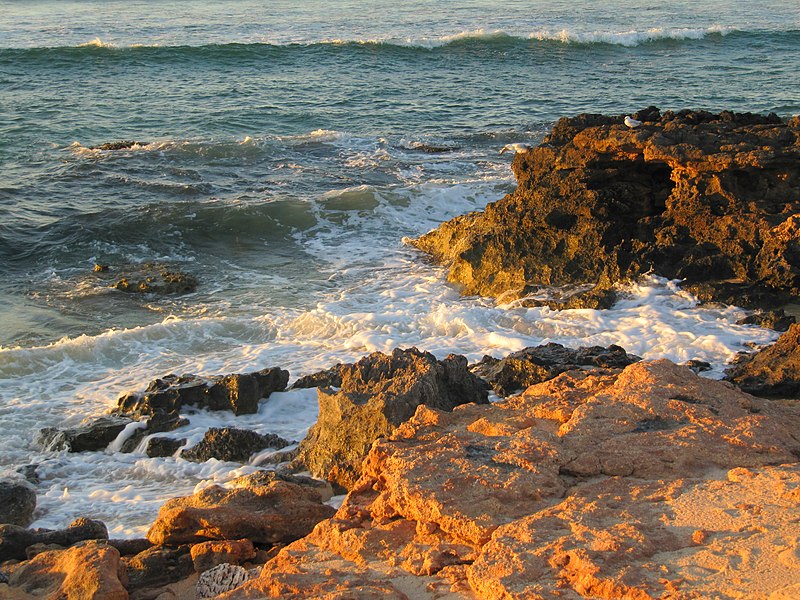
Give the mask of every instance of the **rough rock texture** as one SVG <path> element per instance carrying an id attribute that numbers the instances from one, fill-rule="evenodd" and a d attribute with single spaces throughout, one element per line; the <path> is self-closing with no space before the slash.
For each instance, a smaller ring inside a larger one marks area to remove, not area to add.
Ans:
<path id="1" fill-rule="evenodd" d="M 529 388 L 524 394 L 489 406 L 466 405 L 447 413 L 423 406 L 389 438 L 376 442 L 364 463 L 363 474 L 334 518 L 320 523 L 309 536 L 289 545 L 265 565 L 260 577 L 221 598 L 430 598 L 547 599 L 610 598 L 687 600 L 691 598 L 792 598 L 800 591 L 800 521 L 796 518 L 800 504 L 800 413 L 794 405 L 755 398 L 727 384 L 698 377 L 688 369 L 663 361 L 635 363 L 618 374 L 591 374 L 573 371 Z"/>
<path id="2" fill-rule="evenodd" d="M 800 324 L 795 324 L 772 345 L 737 363 L 727 371 L 726 378 L 744 390 L 754 395 L 770 397 L 800 398 Z"/>
<path id="3" fill-rule="evenodd" d="M 151 458 L 156 457 L 161 457 L 172 456 L 186 442 L 186 439 L 174 439 L 162 437 L 156 437 L 149 439 L 145 451 L 146 455 Z"/>
<path id="4" fill-rule="evenodd" d="M 237 540 L 247 538 L 254 543 L 273 544 L 293 541 L 307 534 L 320 521 L 332 515 L 336 511 L 323 503 L 319 493 L 313 489 L 276 479 L 267 485 L 229 489 L 214 485 L 206 488 L 189 497 L 172 498 L 163 505 L 155 522 L 146 536 L 153 543 L 170 545 L 217 540 Z"/>
<path id="5" fill-rule="evenodd" d="M 774 115 L 766 117 L 746 113 L 689 111 L 659 113 L 653 106 L 637 115 L 644 125 L 629 130 L 619 117 L 586 114 L 560 120 L 540 146 L 514 157 L 512 167 L 518 184 L 515 192 L 477 212 L 457 217 L 411 243 L 449 267 L 448 279 L 463 285 L 463 292 L 513 299 L 526 298 L 529 303 L 557 307 L 602 307 L 611 304 L 610 285 L 652 271 L 664 277 L 686 280 L 683 285 L 704 299 L 746 306 L 775 306 L 800 293 L 800 127 L 795 119 L 788 125 Z M 572 286 L 566 297 L 552 297 L 553 287 Z"/>
<path id="6" fill-rule="evenodd" d="M 304 389 L 316 387 L 334 387 L 339 388 L 342 384 L 342 370 L 346 365 L 339 363 L 331 368 L 308 375 L 298 378 L 289 389 Z"/>
<path id="7" fill-rule="evenodd" d="M 309 487 L 319 493 L 323 502 L 327 501 L 333 496 L 333 492 L 331 484 L 325 481 L 301 475 L 275 471 L 273 470 L 263 470 L 239 477 L 230 481 L 228 485 L 233 488 L 239 488 L 256 489 L 265 487 L 274 481 L 282 481 L 305 487 Z"/>
<path id="8" fill-rule="evenodd" d="M 0 481 L 0 524 L 10 524 L 25 527 L 31 523 L 36 505 L 36 494 L 29 484 L 17 481 Z"/>
<path id="9" fill-rule="evenodd" d="M 125 574 L 121 567 L 119 554 L 117 550 L 101 542 L 89 541 L 65 550 L 59 550 L 40 553 L 31 560 L 17 566 L 9 578 L 9 585 L 12 592 L 16 590 L 27 593 L 34 593 L 39 597 L 69 600 L 128 600 L 129 596 L 124 586 Z"/>
<path id="10" fill-rule="evenodd" d="M 137 428 L 132 434 L 121 446 L 120 451 L 124 453 L 129 453 L 135 451 L 143 439 L 149 435 L 160 433 L 170 432 L 189 424 L 189 420 L 180 416 L 177 412 L 168 412 L 157 408 L 151 416 L 144 421 L 144 427 Z"/>
<path id="11" fill-rule="evenodd" d="M 757 311 L 737 321 L 737 324 L 750 324 L 783 332 L 788 330 L 790 326 L 796 322 L 796 318 L 792 315 L 787 315 L 783 309 L 777 309 L 778 310 Z"/>
<path id="12" fill-rule="evenodd" d="M 216 598 L 220 594 L 234 589 L 249 579 L 249 573 L 243 568 L 239 566 L 230 564 L 221 564 L 207 571 L 201 575 L 197 583 L 196 590 L 197 598 L 203 599 L 212 598 Z"/>
<path id="13" fill-rule="evenodd" d="M 278 368 L 268 368 L 260 371 L 244 374 L 233 374 L 208 378 L 203 378 L 192 374 L 178 376 L 171 374 L 152 381 L 143 393 L 128 393 L 119 398 L 117 410 L 121 413 L 137 417 L 162 414 L 161 420 L 169 421 L 170 415 L 174 417 L 181 407 L 188 405 L 215 410 L 232 410 L 236 415 L 257 413 L 259 400 L 268 397 L 273 391 L 284 391 L 289 377 L 289 372 Z"/>
<path id="14" fill-rule="evenodd" d="M 388 435 L 400 424 L 412 416 L 417 406 L 424 404 L 442 410 L 450 410 L 463 403 L 487 403 L 487 384 L 467 371 L 467 361 L 463 356 L 451 355 L 439 362 L 432 354 L 412 348 L 407 350 L 395 349 L 390 356 L 376 351 L 354 364 L 341 366 L 341 388 L 337 391 L 327 388 L 318 389 L 319 409 L 318 420 L 301 443 L 297 462 L 306 466 L 312 475 L 331 481 L 346 489 L 350 489 L 360 475 L 361 463 L 375 440 Z"/>
<path id="15" fill-rule="evenodd" d="M 105 449 L 132 420 L 123 416 L 105 416 L 87 421 L 79 427 L 66 429 L 50 428 L 43 428 L 40 432 L 38 444 L 47 450 L 66 450 L 72 452 L 97 451 Z"/>
<path id="16" fill-rule="evenodd" d="M 471 372 L 488 381 L 499 395 L 505 396 L 554 377 L 568 370 L 584 367 L 591 367 L 607 369 L 621 369 L 641 359 L 634 355 L 628 355 L 624 349 L 613 344 L 607 348 L 597 346 L 572 349 L 556 343 L 549 343 L 535 347 L 529 347 L 500 359 L 487 356 L 477 363 L 469 367 Z"/>
<path id="17" fill-rule="evenodd" d="M 24 560 L 26 556 L 26 548 L 35 544 L 56 544 L 63 547 L 67 547 L 84 540 L 108 540 L 107 528 L 102 522 L 81 517 L 72 522 L 66 529 L 60 530 L 35 529 L 31 530 L 16 525 L 0 525 L 0 562 L 11 559 Z"/>
<path id="18" fill-rule="evenodd" d="M 168 295 L 185 294 L 195 292 L 199 283 L 196 277 L 190 274 L 172 270 L 164 265 L 148 263 L 115 273 L 116 277 L 123 276 L 110 286 L 125 293 L 134 293 Z M 108 269 L 95 269 L 99 273 L 107 273 Z"/>
<path id="19" fill-rule="evenodd" d="M 191 547 L 191 556 L 195 571 L 201 573 L 224 563 L 239 565 L 254 558 L 256 553 L 253 543 L 247 539 L 241 540 L 227 540 L 203 542 Z"/>
<path id="20" fill-rule="evenodd" d="M 126 567 L 129 581 L 127 588 L 132 592 L 137 592 L 140 596 L 144 590 L 157 589 L 165 585 L 182 580 L 194 571 L 189 547 L 183 546 L 176 548 L 170 548 L 155 546 L 146 549 L 129 558 L 123 558 L 123 562 Z"/>
<path id="21" fill-rule="evenodd" d="M 181 452 L 181 457 L 187 460 L 195 462 L 204 462 L 212 458 L 225 461 L 246 462 L 255 453 L 268 448 L 281 449 L 292 443 L 276 435 L 272 434 L 264 435 L 248 430 L 227 427 L 225 428 L 210 428 L 198 444 Z"/>

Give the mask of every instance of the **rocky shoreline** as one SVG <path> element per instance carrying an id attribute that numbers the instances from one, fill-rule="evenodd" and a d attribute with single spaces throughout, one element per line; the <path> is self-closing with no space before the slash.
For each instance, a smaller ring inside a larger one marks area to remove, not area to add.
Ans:
<path id="1" fill-rule="evenodd" d="M 87 516 L 58 531 L 29 530 L 36 498 L 25 482 L 0 482 L 0 598 L 134 599 L 243 598 L 522 598 L 794 598 L 800 593 L 800 325 L 777 308 L 799 297 L 800 275 L 800 121 L 746 114 L 693 112 L 663 113 L 652 107 L 635 115 L 644 124 L 629 130 L 619 117 L 584 115 L 559 121 L 542 145 L 514 156 L 518 190 L 479 213 L 458 217 L 412 243 L 450 267 L 449 275 L 465 292 L 564 307 L 605 307 L 614 302 L 614 284 L 648 272 L 680 280 L 702 300 L 730 302 L 758 309 L 753 320 L 786 331 L 774 345 L 735 361 L 722 382 L 697 376 L 708 364 L 642 360 L 619 347 L 566 348 L 552 343 L 469 365 L 463 356 L 436 357 L 415 347 L 374 354 L 295 380 L 294 387 L 318 387 L 319 420 L 302 441 L 235 428 L 211 428 L 194 447 L 158 433 L 181 433 L 183 406 L 253 415 L 264 398 L 286 389 L 291 375 L 278 367 L 208 378 L 166 374 L 139 392 L 122 394 L 113 413 L 78 428 L 42 430 L 40 445 L 73 452 L 113 449 L 132 452 L 147 438 L 146 455 L 246 462 L 255 453 L 274 448 L 270 468 L 166 502 L 144 540 L 110 540 L 104 524 Z M 35 480 L 35 465 L 20 474 Z M 330 498 L 346 492 L 340 506 Z"/>

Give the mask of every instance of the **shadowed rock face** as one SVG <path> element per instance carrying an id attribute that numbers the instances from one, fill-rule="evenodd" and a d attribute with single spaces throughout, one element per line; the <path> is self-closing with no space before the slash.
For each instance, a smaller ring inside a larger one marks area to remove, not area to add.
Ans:
<path id="1" fill-rule="evenodd" d="M 794 324 L 781 336 L 776 343 L 737 363 L 727 371 L 726 378 L 747 392 L 759 396 L 771 397 L 800 398 L 800 324 Z"/>
<path id="2" fill-rule="evenodd" d="M 465 294 L 479 294 L 512 299 L 527 297 L 530 303 L 555 307 L 604 307 L 613 303 L 612 284 L 650 272 L 685 281 L 684 285 L 703 299 L 749 306 L 772 306 L 800 293 L 800 127 L 795 119 L 788 125 L 773 115 L 693 112 L 663 113 L 653 108 L 636 114 L 645 124 L 633 130 L 623 126 L 621 116 L 584 115 L 561 119 L 539 147 L 515 155 L 512 166 L 518 185 L 515 192 L 477 212 L 457 217 L 410 243 L 450 267 L 448 279 L 463 286 Z M 577 288 L 560 297 L 550 288 L 585 285 L 590 289 Z"/>

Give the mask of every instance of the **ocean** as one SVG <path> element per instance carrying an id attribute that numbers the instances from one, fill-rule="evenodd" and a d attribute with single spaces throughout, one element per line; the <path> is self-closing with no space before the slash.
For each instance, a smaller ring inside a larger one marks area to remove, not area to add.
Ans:
<path id="1" fill-rule="evenodd" d="M 747 312 L 735 307 L 701 306 L 673 282 L 653 277 L 625 286 L 622 299 L 610 310 L 555 311 L 460 295 L 438 267 L 403 242 L 457 215 L 478 209 L 514 190 L 509 154 L 497 153 L 508 142 L 538 143 L 559 117 L 584 112 L 624 114 L 648 107 L 773 112 L 785 117 L 800 113 L 800 8 L 796 0 L 759 2 L 537 1 L 237 1 L 1 0 L 0 16 L 0 477 L 19 477 L 18 468 L 36 464 L 38 505 L 34 527 L 63 527 L 79 515 L 102 519 L 113 537 L 142 537 L 164 500 L 258 469 L 264 454 L 243 465 L 212 460 L 202 464 L 114 451 L 75 454 L 45 451 L 35 443 L 40 428 L 72 426 L 107 412 L 124 392 L 144 389 L 150 380 L 168 373 L 223 374 L 280 366 L 294 378 L 377 351 L 416 346 L 441 358 L 454 351 L 473 361 L 552 341 L 570 345 L 617 344 L 645 358 L 698 359 L 713 363 L 713 378 L 736 353 L 775 340 L 776 332 L 735 324 Z M 317 416 L 314 389 L 272 394 L 256 415 L 237 417 L 225 412 L 187 413 L 191 425 L 170 435 L 198 441 L 209 426 L 234 425 L 299 440 Z M 167 296 L 128 294 L 110 287 L 116 275 L 149 262 L 191 274 L 200 282 L 194 293 Z M 139 142 L 123 150 L 103 150 L 92 147 L 123 140 Z M 108 273 L 95 273 L 94 264 L 110 265 Z"/>

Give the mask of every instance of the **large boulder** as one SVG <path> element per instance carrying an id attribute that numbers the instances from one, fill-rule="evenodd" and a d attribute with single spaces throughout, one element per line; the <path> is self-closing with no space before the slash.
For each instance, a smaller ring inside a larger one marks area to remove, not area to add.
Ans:
<path id="1" fill-rule="evenodd" d="M 336 511 L 323 503 L 320 495 L 315 489 L 276 479 L 265 486 L 244 487 L 228 489 L 215 485 L 206 488 L 189 497 L 181 497 L 168 500 L 161 508 L 157 518 L 146 536 L 154 544 L 174 545 L 188 543 L 192 544 L 212 540 L 237 540 L 247 538 L 254 543 L 265 544 L 287 543 L 306 535 L 320 521 L 332 515 Z"/>
<path id="2" fill-rule="evenodd" d="M 89 541 L 67 549 L 42 552 L 29 561 L 17 566 L 9 578 L 10 590 L 33 594 L 37 597 L 55 598 L 67 600 L 128 600 L 129 596 L 124 584 L 127 583 L 124 571 L 121 567 L 119 552 L 114 548 L 104 543 L 96 541 Z"/>
<path id="3" fill-rule="evenodd" d="M 506 599 L 557 598 L 791 598 L 800 593 L 800 564 L 796 559 L 800 527 L 796 518 L 800 492 L 800 416 L 794 406 L 753 397 L 726 383 L 700 378 L 688 369 L 663 361 L 638 362 L 617 373 L 569 372 L 527 389 L 522 395 L 489 406 L 467 405 L 449 413 L 420 406 L 412 418 L 373 446 L 363 465 L 363 474 L 334 517 L 319 524 L 311 534 L 283 549 L 265 565 L 259 578 L 222 597 L 228 599 L 290 596 L 294 598 L 347 597 L 368 590 L 363 597 L 415 598 L 412 590 L 426 590 L 434 597 Z"/>
<path id="4" fill-rule="evenodd" d="M 407 350 L 395 349 L 390 356 L 376 351 L 354 364 L 341 366 L 341 389 L 322 388 L 318 389 L 319 409 L 318 420 L 301 443 L 297 463 L 304 465 L 316 477 L 321 477 L 349 490 L 360 475 L 361 463 L 375 440 L 388 435 L 399 425 L 412 416 L 420 404 L 447 411 L 466 403 L 487 403 L 488 385 L 467 370 L 467 361 L 463 356 L 451 355 L 439 362 L 432 354 L 413 348 Z"/>
<path id="5" fill-rule="evenodd" d="M 633 130 L 623 125 L 623 116 L 584 115 L 561 119 L 539 147 L 515 155 L 511 166 L 517 180 L 517 190 L 480 211 L 455 218 L 410 243 L 449 267 L 448 280 L 463 285 L 463 294 L 481 294 L 508 300 L 524 298 L 525 304 L 544 304 L 555 308 L 604 307 L 613 303 L 612 284 L 651 272 L 664 277 L 683 280 L 683 285 L 701 298 L 745 306 L 776 306 L 800 294 L 800 129 L 795 119 L 789 125 L 777 117 L 725 112 L 714 114 L 702 111 L 661 112 L 652 107 L 638 115 L 645 124 Z"/>
<path id="6" fill-rule="evenodd" d="M 114 416 L 110 415 L 88 420 L 78 427 L 63 429 L 49 427 L 41 429 L 38 441 L 39 445 L 48 450 L 66 450 L 70 452 L 96 451 L 105 449 L 110 443 L 114 441 L 127 425 L 132 422 L 130 418 L 118 415 Z"/>
<path id="7" fill-rule="evenodd" d="M 137 417 L 163 414 L 160 420 L 167 421 L 185 405 L 214 410 L 232 410 L 236 415 L 257 413 L 259 399 L 268 398 L 273 391 L 285 391 L 289 376 L 289 372 L 278 368 L 268 368 L 259 371 L 245 374 L 233 374 L 205 378 L 190 374 L 178 376 L 171 374 L 152 381 L 143 393 L 128 393 L 119 398 L 117 410 L 123 414 Z"/>
<path id="8" fill-rule="evenodd" d="M 0 481 L 0 524 L 10 524 L 25 527 L 31 523 L 36 505 L 36 494 L 32 487 L 26 483 L 15 481 Z"/>
<path id="9" fill-rule="evenodd" d="M 556 343 L 550 343 L 535 347 L 531 347 L 512 353 L 500 360 L 486 355 L 480 362 L 470 366 L 470 371 L 488 381 L 499 395 L 506 396 L 535 384 L 551 379 L 568 370 L 586 367 L 606 369 L 621 369 L 641 359 L 634 355 L 630 355 L 621 347 L 612 345 L 607 348 L 597 346 L 572 349 Z"/>
<path id="10" fill-rule="evenodd" d="M 727 370 L 726 378 L 747 392 L 759 396 L 793 398 L 800 398 L 800 324 L 794 324 L 781 336 L 776 343 L 752 355 L 741 360 Z"/>
<path id="11" fill-rule="evenodd" d="M 81 517 L 72 522 L 66 529 L 59 530 L 37 529 L 27 529 L 14 525 L 0 525 L 0 562 L 11 559 L 22 560 L 26 558 L 26 549 L 35 544 L 53 544 L 64 547 L 70 546 L 84 540 L 108 540 L 108 534 L 106 526 L 102 522 Z"/>
<path id="12" fill-rule="evenodd" d="M 181 452 L 181 457 L 187 460 L 195 462 L 204 462 L 212 458 L 220 460 L 246 463 L 253 454 L 267 448 L 279 449 L 290 445 L 290 442 L 274 434 L 261 434 L 248 430 L 227 427 L 225 428 L 210 428 L 198 444 Z"/>

